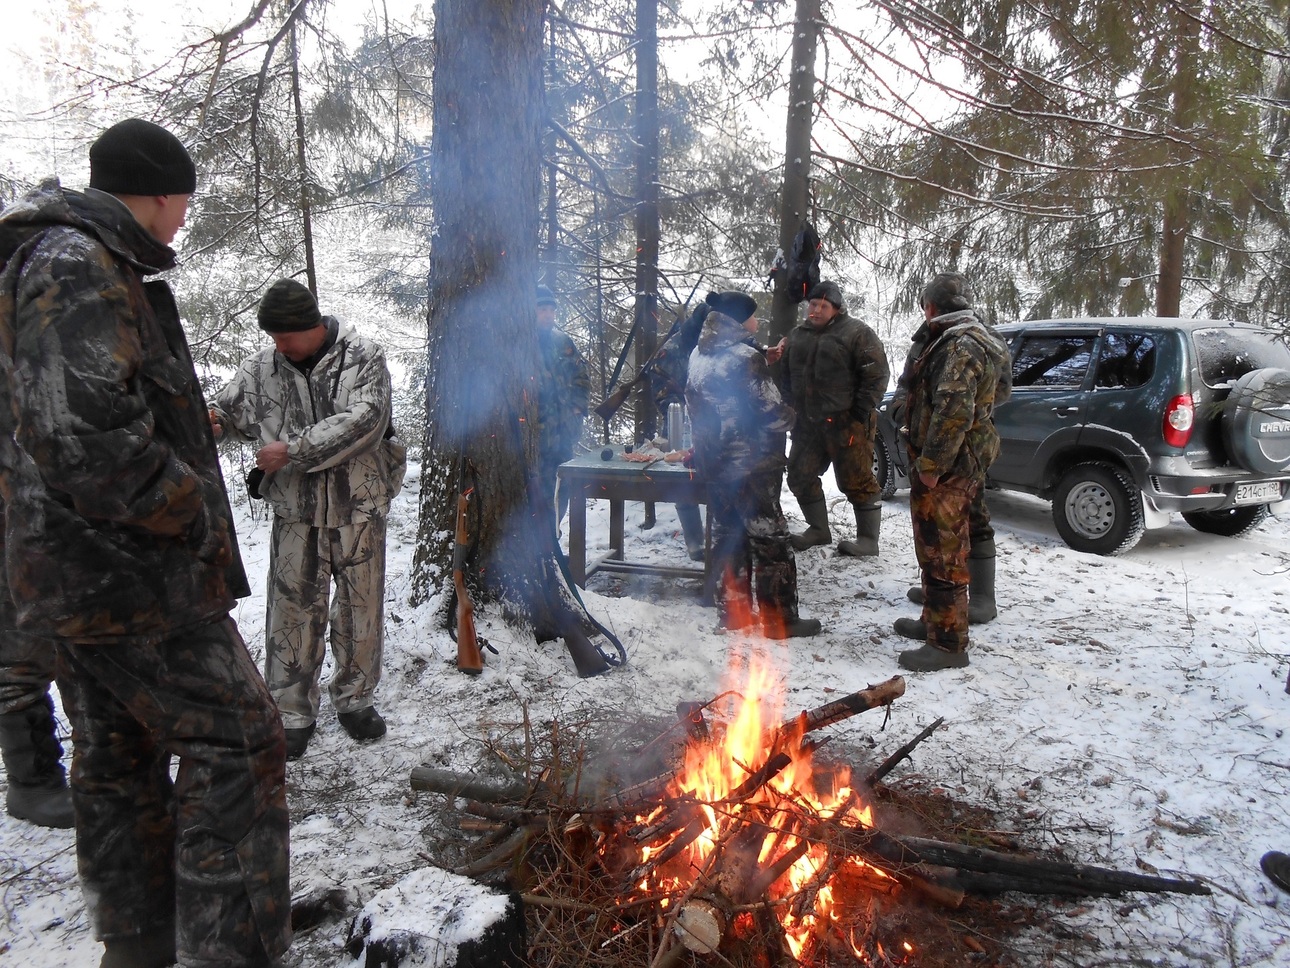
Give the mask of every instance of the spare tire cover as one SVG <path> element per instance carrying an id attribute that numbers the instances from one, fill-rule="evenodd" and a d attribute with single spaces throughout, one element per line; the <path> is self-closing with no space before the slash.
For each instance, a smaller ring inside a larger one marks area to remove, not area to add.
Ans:
<path id="1" fill-rule="evenodd" d="M 1224 404 L 1223 425 L 1225 443 L 1232 458 L 1245 469 L 1258 474 L 1273 475 L 1290 472 L 1290 371 L 1277 368 L 1264 368 L 1249 372 L 1237 380 Z"/>

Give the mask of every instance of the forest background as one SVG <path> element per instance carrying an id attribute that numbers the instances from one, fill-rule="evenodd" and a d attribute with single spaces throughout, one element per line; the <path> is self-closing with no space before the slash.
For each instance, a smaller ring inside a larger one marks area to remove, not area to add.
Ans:
<path id="1" fill-rule="evenodd" d="M 345 317 L 387 345 L 399 383 L 396 425 L 426 456 L 417 565 L 419 595 L 430 593 L 448 556 L 455 493 L 466 465 L 483 475 L 481 535 L 496 592 L 515 592 L 533 561 L 506 523 L 526 501 L 514 450 L 531 448 L 531 283 L 543 280 L 560 294 L 562 323 L 593 366 L 593 399 L 640 368 L 676 318 L 709 289 L 744 288 L 759 296 L 776 339 L 798 312 L 772 273 L 797 230 L 809 223 L 820 233 L 823 275 L 841 283 L 851 312 L 876 329 L 899 364 L 921 284 L 936 270 L 958 269 L 973 278 L 982 312 L 994 321 L 1059 314 L 1211 314 L 1287 329 L 1288 0 L 986 0 L 880 0 L 855 7 L 812 0 L 514 0 L 369 3 L 365 0 L 210 0 L 186 5 L 58 0 L 10 13 L 0 90 L 0 194 L 6 201 L 50 173 L 74 188 L 85 184 L 87 146 L 100 129 L 125 115 L 147 116 L 172 128 L 192 147 L 202 176 L 172 280 L 208 390 L 263 341 L 253 322 L 257 297 L 274 278 L 295 274 L 317 291 L 325 311 Z M 609 422 L 589 421 L 584 443 L 648 436 L 655 420 L 645 387 Z"/>

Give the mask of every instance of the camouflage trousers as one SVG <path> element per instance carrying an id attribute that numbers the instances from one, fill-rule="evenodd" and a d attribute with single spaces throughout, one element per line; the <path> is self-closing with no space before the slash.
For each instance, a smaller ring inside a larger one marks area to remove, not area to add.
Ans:
<path id="1" fill-rule="evenodd" d="M 712 569 L 717 580 L 714 596 L 723 616 L 750 615 L 755 606 L 763 621 L 776 618 L 789 622 L 798 618 L 797 572 L 787 524 L 780 505 L 781 471 L 750 473 L 743 481 L 709 483 L 709 511 L 712 523 L 713 561 Z"/>
<path id="2" fill-rule="evenodd" d="M 289 822 L 285 786 L 285 742 L 279 715 L 232 619 L 227 619 L 164 639 L 103 645 L 57 644 L 60 691 L 73 728 L 72 791 L 76 817 L 78 865 L 87 907 L 99 939 L 121 938 L 154 931 L 176 930 L 178 960 L 186 968 L 223 968 L 264 965 L 287 949 L 291 941 L 288 839 Z M 180 761 L 173 783 L 170 768 L 172 756 Z"/>
<path id="3" fill-rule="evenodd" d="M 18 712 L 43 701 L 54 677 L 55 647 L 52 641 L 12 629 L 13 608 L 8 605 L 10 622 L 5 626 L 0 616 L 0 628 L 8 629 L 0 632 L 0 715 Z M 0 614 L 6 610 L 0 606 Z"/>
<path id="4" fill-rule="evenodd" d="M 387 522 L 381 517 L 331 529 L 289 522 L 275 516 L 272 529 L 267 604 L 266 680 L 287 728 L 302 728 L 316 722 L 320 704 L 320 676 L 325 654 L 324 636 L 328 633 L 335 668 L 327 689 L 336 713 L 352 712 L 371 706 L 381 673 L 384 616 L 383 611 Z"/>
<path id="5" fill-rule="evenodd" d="M 927 644 L 952 652 L 966 651 L 968 644 L 968 594 L 969 574 L 967 563 L 970 546 L 970 508 L 982 485 L 979 481 L 965 478 L 949 477 L 941 479 L 935 488 L 928 489 L 916 475 L 911 481 L 910 504 L 916 555 L 922 572 L 925 595 L 922 617 L 927 629 Z"/>
<path id="6" fill-rule="evenodd" d="M 881 489 L 873 474 L 874 439 L 877 428 L 876 415 L 870 414 L 867 421 L 859 421 L 846 414 L 831 418 L 819 425 L 800 420 L 791 433 L 791 444 L 788 458 L 787 483 L 800 505 L 809 505 L 826 499 L 820 479 L 825 470 L 832 464 L 837 487 L 853 505 L 873 504 L 878 500 Z"/>

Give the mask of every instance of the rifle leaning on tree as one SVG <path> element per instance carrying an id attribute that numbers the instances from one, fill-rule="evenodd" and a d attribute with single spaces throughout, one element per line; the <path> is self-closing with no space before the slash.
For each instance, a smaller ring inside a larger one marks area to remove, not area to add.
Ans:
<path id="1" fill-rule="evenodd" d="M 457 670 L 470 675 L 479 675 L 483 670 L 484 660 L 480 645 L 497 652 L 478 636 L 474 620 L 474 606 L 465 582 L 465 571 L 470 552 L 467 518 L 471 495 L 476 488 L 466 488 L 466 462 L 464 457 L 461 464 L 453 556 L 453 605 L 450 609 L 450 615 L 455 615 L 455 637 L 457 644 Z"/>

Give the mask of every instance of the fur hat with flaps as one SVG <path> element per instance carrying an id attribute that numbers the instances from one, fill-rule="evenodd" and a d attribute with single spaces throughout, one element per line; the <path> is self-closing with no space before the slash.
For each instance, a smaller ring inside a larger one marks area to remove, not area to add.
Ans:
<path id="1" fill-rule="evenodd" d="M 754 298 L 744 293 L 736 291 L 724 291 L 719 293 L 710 291 L 704 300 L 712 309 L 729 317 L 739 323 L 743 323 L 756 313 L 757 304 Z"/>
<path id="2" fill-rule="evenodd" d="M 105 130 L 92 144 L 89 153 L 91 175 L 89 187 L 113 194 L 146 196 L 192 194 L 196 187 L 196 172 L 194 163 L 186 148 L 174 135 L 152 122 L 135 118 L 121 121 Z"/>
<path id="3" fill-rule="evenodd" d="M 295 280 L 283 278 L 271 285 L 260 301 L 257 313 L 257 320 L 261 329 L 269 333 L 283 333 L 309 330 L 322 324 L 322 318 L 316 299 L 309 289 Z"/>
<path id="4" fill-rule="evenodd" d="M 844 310 L 845 305 L 842 292 L 839 286 L 832 281 L 822 280 L 812 287 L 807 296 L 807 300 L 823 299 L 829 302 L 840 311 Z"/>
<path id="5" fill-rule="evenodd" d="M 945 272 L 936 275 L 922 290 L 920 301 L 923 306 L 931 305 L 943 314 L 971 308 L 973 296 L 970 284 L 965 276 L 956 272 Z"/>

